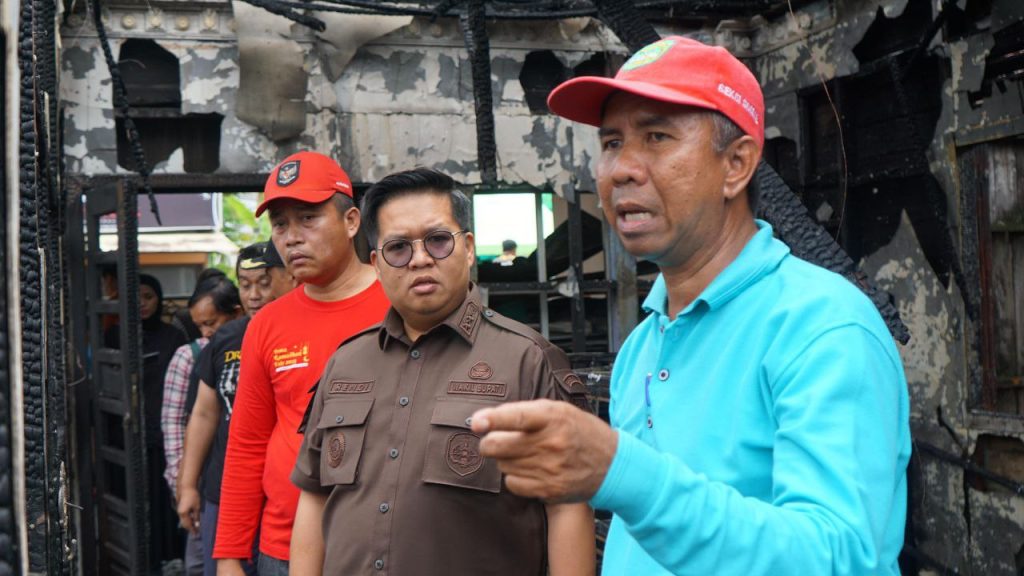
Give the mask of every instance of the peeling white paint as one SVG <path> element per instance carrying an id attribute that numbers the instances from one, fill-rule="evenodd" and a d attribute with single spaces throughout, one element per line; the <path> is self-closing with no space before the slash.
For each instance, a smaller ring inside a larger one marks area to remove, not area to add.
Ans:
<path id="1" fill-rule="evenodd" d="M 182 113 L 215 112 L 223 115 L 218 173 L 264 172 L 285 155 L 301 148 L 316 149 L 337 157 L 357 182 L 372 182 L 393 171 L 421 164 L 444 170 L 468 185 L 479 182 L 470 67 L 464 46 L 445 44 L 408 46 L 380 44 L 388 38 L 408 37 L 416 29 L 431 37 L 430 27 L 409 26 L 359 49 L 335 81 L 331 81 L 318 58 L 312 57 L 310 41 L 298 44 L 307 52 L 302 64 L 308 73 L 304 130 L 297 138 L 275 144 L 259 129 L 240 121 L 235 110 L 240 79 L 237 45 L 184 39 L 161 41 L 162 46 L 177 56 L 181 65 Z M 496 137 L 498 141 L 499 178 L 506 183 L 522 183 L 561 191 L 576 184 L 592 187 L 592 160 L 597 157 L 598 139 L 590 129 L 550 116 L 531 115 L 517 75 L 528 51 L 551 48 L 567 63 L 575 65 L 593 55 L 594 43 L 622 53 L 622 47 L 609 39 L 607 30 L 582 20 L 570 35 L 580 35 L 577 44 L 564 39 L 558 26 L 529 27 L 517 25 L 499 32 L 492 51 L 494 66 Z M 70 171 L 76 172 L 111 166 L 93 173 L 116 171 L 116 147 L 109 79 L 94 39 L 83 38 L 80 43 L 94 63 L 83 80 L 65 80 L 68 131 L 66 137 Z M 185 169 L 176 155 L 154 170 L 168 173 Z M 457 30 L 447 24 L 441 34 Z M 514 49 L 512 38 L 523 38 Z M 93 157 L 104 149 L 106 156 Z"/>
<path id="2" fill-rule="evenodd" d="M 985 574 L 994 576 L 1005 575 L 1010 576 L 1018 574 L 1015 555 L 1024 543 L 1024 499 L 1013 495 L 1000 492 L 992 492 L 986 493 L 975 490 L 969 490 L 970 504 L 968 508 L 971 516 L 973 528 L 969 545 L 969 550 L 972 557 L 972 564 L 985 567 Z"/>
<path id="3" fill-rule="evenodd" d="M 187 48 L 181 57 L 182 111 L 186 113 L 193 112 L 207 113 L 214 112 L 225 115 L 233 112 L 236 92 L 239 84 L 239 71 L 236 60 L 237 52 L 234 48 L 218 46 L 199 46 Z"/>
<path id="4" fill-rule="evenodd" d="M 938 279 L 925 258 L 909 218 L 903 212 L 899 227 L 889 246 L 879 251 L 864 265 L 867 270 L 875 269 L 874 278 L 880 287 L 895 295 L 897 309 L 911 335 L 910 343 L 898 348 L 903 364 L 910 392 L 915 420 L 928 420 L 934 418 L 932 407 L 937 400 L 942 405 L 945 398 L 954 403 L 946 405 L 955 406 L 956 398 L 946 398 L 951 379 L 952 356 L 950 350 L 954 337 L 951 322 L 952 315 L 949 303 L 954 295 Z"/>
<path id="5" fill-rule="evenodd" d="M 326 30 L 320 34 L 321 43 L 319 47 L 325 61 L 328 74 L 331 80 L 337 79 L 355 54 L 358 48 L 366 43 L 410 24 L 413 19 L 411 16 L 377 16 L 316 12 L 316 16 L 325 22 Z"/>
<path id="6" fill-rule="evenodd" d="M 65 166 L 70 172 L 86 171 L 96 174 L 108 174 L 119 170 L 116 165 L 116 138 L 112 102 L 111 80 L 98 45 L 94 42 L 82 41 L 64 51 L 65 58 L 61 63 L 60 95 L 64 109 L 64 135 L 65 149 L 70 156 Z M 119 44 L 112 42 L 112 50 L 119 50 Z"/>

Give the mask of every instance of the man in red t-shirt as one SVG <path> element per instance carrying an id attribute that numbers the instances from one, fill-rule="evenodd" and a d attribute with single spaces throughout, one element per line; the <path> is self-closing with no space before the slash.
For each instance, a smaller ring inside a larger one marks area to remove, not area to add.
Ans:
<path id="1" fill-rule="evenodd" d="M 242 576 L 241 559 L 249 558 L 256 532 L 260 531 L 258 571 L 261 576 L 287 575 L 291 533 L 299 492 L 288 480 L 302 439 L 299 428 L 313 389 L 328 359 L 344 339 L 382 320 L 389 304 L 372 268 L 358 259 L 352 242 L 360 225 L 360 213 L 353 203 L 350 179 L 335 161 L 315 152 L 300 152 L 285 159 L 272 171 L 266 185 L 264 201 L 256 210 L 256 217 L 269 209 L 273 243 L 300 287 L 267 305 L 251 322 L 243 339 L 241 368 L 231 422 L 224 468 L 214 558 L 218 559 L 218 576 Z"/>

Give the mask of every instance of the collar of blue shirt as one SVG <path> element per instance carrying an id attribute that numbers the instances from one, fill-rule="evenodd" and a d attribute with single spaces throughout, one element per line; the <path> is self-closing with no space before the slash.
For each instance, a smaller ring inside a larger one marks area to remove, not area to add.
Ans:
<path id="1" fill-rule="evenodd" d="M 712 310 L 727 303 L 738 294 L 772 270 L 790 253 L 790 249 L 782 242 L 774 238 L 771 225 L 761 220 L 755 220 L 759 230 L 748 242 L 737 258 L 722 271 L 705 289 L 701 294 L 682 311 L 680 315 L 685 315 L 692 311 L 702 301 Z M 642 306 L 646 312 L 667 316 L 667 290 L 663 275 L 659 274 Z"/>

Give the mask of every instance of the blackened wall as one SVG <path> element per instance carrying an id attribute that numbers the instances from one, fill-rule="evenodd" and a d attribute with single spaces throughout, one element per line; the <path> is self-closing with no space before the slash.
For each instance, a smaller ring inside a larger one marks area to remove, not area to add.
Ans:
<path id="1" fill-rule="evenodd" d="M 8 286 L 5 272 L 0 273 L 0 315 L 4 320 L 0 322 L 0 576 L 8 576 L 15 573 L 16 531 L 14 516 L 12 492 L 11 409 L 10 397 L 11 391 L 9 340 L 10 325 L 7 321 L 7 296 Z M 0 270 L 8 271 L 7 230 L 7 203 L 5 199 L 0 201 Z M 0 110 L 6 111 L 6 101 L 8 78 L 6 72 L 6 57 L 0 60 Z M 8 168 L 4 162 L 0 162 L 0 183 L 6 183 Z M 0 139 L 0 158 L 6 158 L 7 139 L 4 137 Z M 8 116 L 4 113 L 0 133 L 6 135 Z M 4 32 L 0 31 L 0 46 L 7 46 L 7 38 Z"/>
<path id="2" fill-rule="evenodd" d="M 43 0 L 23 0 L 21 4 L 18 59 L 21 74 L 19 167 L 20 191 L 19 221 L 20 227 L 18 263 L 21 300 L 22 358 L 24 413 L 25 476 L 29 571 L 57 575 L 69 573 L 68 555 L 69 533 L 66 518 L 65 481 L 67 456 L 64 405 L 66 343 L 62 302 L 65 283 L 60 237 L 64 224 L 59 177 L 60 170 L 59 117 L 57 101 L 55 2 Z"/>

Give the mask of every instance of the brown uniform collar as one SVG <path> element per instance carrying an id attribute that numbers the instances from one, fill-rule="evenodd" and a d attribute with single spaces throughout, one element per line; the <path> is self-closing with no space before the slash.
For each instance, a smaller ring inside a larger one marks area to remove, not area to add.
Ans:
<path id="1" fill-rule="evenodd" d="M 458 308 L 437 326 L 430 329 L 424 335 L 434 332 L 440 326 L 446 326 L 472 346 L 475 342 L 481 315 L 483 311 L 479 290 L 475 284 L 470 283 L 466 297 Z M 402 318 L 392 306 L 388 311 L 382 323 L 378 334 L 379 344 L 382 351 L 387 345 L 389 340 L 396 339 L 411 344 L 406 335 Z"/>

